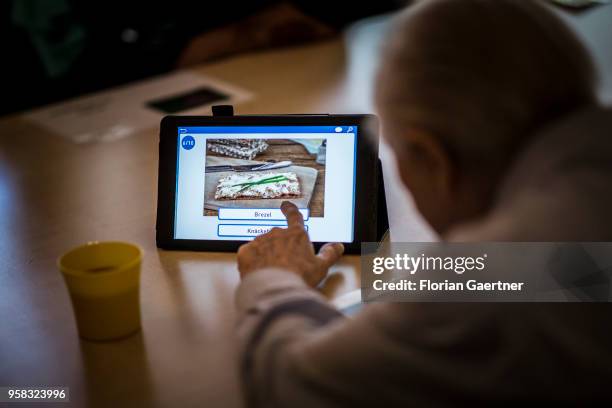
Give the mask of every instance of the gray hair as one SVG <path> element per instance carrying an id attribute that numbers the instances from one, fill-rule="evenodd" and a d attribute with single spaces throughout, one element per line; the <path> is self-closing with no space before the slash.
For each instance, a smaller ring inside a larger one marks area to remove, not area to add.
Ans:
<path id="1" fill-rule="evenodd" d="M 594 103 L 597 77 L 591 58 L 576 36 L 551 11 L 531 0 L 423 0 L 399 14 L 388 37 L 378 75 L 376 99 L 384 123 L 390 126 L 384 131 L 401 132 L 408 128 L 425 130 L 439 139 L 459 162 L 472 163 L 507 160 L 536 129 L 583 106 Z"/>

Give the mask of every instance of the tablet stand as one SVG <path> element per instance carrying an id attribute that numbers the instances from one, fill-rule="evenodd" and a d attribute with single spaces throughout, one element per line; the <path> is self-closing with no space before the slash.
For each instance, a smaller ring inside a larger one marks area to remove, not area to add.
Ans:
<path id="1" fill-rule="evenodd" d="M 380 242 L 385 238 L 385 236 L 389 230 L 389 224 L 386 197 L 383 174 L 382 165 L 380 158 L 377 161 L 377 180 L 378 186 L 377 219 L 377 241 Z"/>

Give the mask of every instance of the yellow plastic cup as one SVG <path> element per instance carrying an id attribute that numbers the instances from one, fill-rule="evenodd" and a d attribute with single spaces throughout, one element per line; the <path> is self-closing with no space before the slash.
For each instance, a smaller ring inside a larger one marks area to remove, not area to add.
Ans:
<path id="1" fill-rule="evenodd" d="M 140 327 L 139 285 L 142 251 L 138 246 L 129 242 L 92 242 L 75 248 L 58 258 L 58 266 L 65 280 L 71 299 L 79 333 L 82 338 L 90 340 L 110 340 L 125 337 L 138 331 Z"/>

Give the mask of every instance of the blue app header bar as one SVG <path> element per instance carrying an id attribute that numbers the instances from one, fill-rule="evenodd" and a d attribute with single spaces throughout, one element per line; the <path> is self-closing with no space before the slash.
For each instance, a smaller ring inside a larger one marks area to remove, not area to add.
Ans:
<path id="1" fill-rule="evenodd" d="M 357 126 L 198 126 L 196 127 L 178 127 L 179 134 L 230 134 L 235 133 L 239 134 L 265 133 L 357 133 Z"/>

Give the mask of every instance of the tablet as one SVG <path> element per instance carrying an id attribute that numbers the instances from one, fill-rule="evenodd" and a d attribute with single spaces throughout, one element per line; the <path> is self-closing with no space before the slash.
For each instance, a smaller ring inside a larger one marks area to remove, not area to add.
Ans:
<path id="1" fill-rule="evenodd" d="M 374 115 L 278 115 L 274 116 L 167 116 L 162 120 L 160 128 L 157 223 L 157 246 L 168 249 L 234 251 L 243 243 L 276 227 L 285 228 L 287 223 L 279 207 L 284 200 L 293 202 L 303 214 L 305 229 L 316 248 L 327 242 L 343 242 L 348 253 L 360 252 L 360 242 L 377 240 L 377 195 L 378 121 Z"/>

